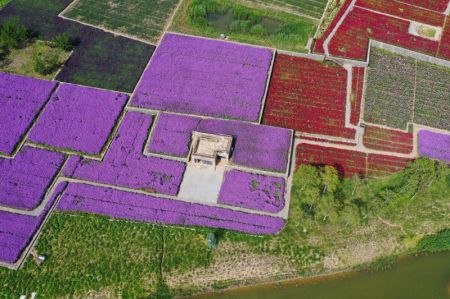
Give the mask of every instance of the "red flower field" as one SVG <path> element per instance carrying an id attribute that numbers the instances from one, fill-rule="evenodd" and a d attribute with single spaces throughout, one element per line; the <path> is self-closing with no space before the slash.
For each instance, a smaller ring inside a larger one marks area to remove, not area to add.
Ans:
<path id="1" fill-rule="evenodd" d="M 412 152 L 413 148 L 413 134 L 394 130 L 391 130 L 374 126 L 366 126 L 364 135 L 363 139 L 363 143 L 367 148 L 371 149 L 391 152 L 408 154 Z"/>
<path id="2" fill-rule="evenodd" d="M 377 13 L 358 7 L 354 7 L 331 40 L 329 47 L 330 55 L 359 60 L 367 60 L 367 55 L 369 38 L 403 47 L 430 55 L 435 56 L 437 52 L 439 42 L 412 35 L 408 33 L 410 22 L 406 20 L 388 16 Z"/>
<path id="3" fill-rule="evenodd" d="M 347 72 L 343 67 L 331 62 L 324 63 L 304 58 L 278 54 L 275 60 L 272 77 L 267 97 L 265 110 L 263 116 L 263 123 L 265 124 L 293 129 L 302 132 L 347 138 L 354 138 L 356 130 L 345 128 L 345 112 L 346 102 Z"/>
<path id="4" fill-rule="evenodd" d="M 379 154 L 369 154 L 356 150 L 344 149 L 301 143 L 297 146 L 296 161 L 296 166 L 307 164 L 307 165 L 322 166 L 328 165 L 336 168 L 342 178 L 349 178 L 354 176 L 375 178 L 373 177 L 382 177 L 399 171 L 405 168 L 407 164 L 411 159 Z"/>
<path id="5" fill-rule="evenodd" d="M 352 83 L 352 89 L 350 101 L 351 107 L 351 112 L 350 123 L 356 126 L 359 122 L 361 111 L 361 103 L 363 95 L 364 80 L 364 76 L 365 68 L 361 67 L 353 67 L 352 72 L 353 72 Z"/>
<path id="6" fill-rule="evenodd" d="M 355 176 L 364 177 L 366 176 L 366 153 L 362 152 L 329 147 L 325 147 L 317 145 L 313 145 L 304 143 L 300 143 L 297 147 L 296 162 L 296 166 L 305 164 L 317 166 L 323 166 L 327 165 L 335 167 L 341 177 L 348 178 Z"/>

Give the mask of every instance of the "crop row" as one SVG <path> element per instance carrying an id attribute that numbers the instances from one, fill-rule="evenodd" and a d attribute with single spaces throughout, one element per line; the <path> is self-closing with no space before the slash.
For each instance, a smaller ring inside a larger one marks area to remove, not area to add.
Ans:
<path id="1" fill-rule="evenodd" d="M 224 181 L 221 188 L 218 200 L 219 203 L 262 211 L 273 212 L 278 212 L 284 208 L 285 202 L 284 196 L 285 192 L 285 181 L 283 178 L 254 174 L 237 170 L 231 170 L 225 173 Z"/>
<path id="2" fill-rule="evenodd" d="M 412 152 L 413 148 L 413 134 L 372 126 L 366 126 L 363 138 L 363 145 L 370 149 L 392 152 L 408 154 Z"/>
<path id="3" fill-rule="evenodd" d="M 263 123 L 271 125 L 290 128 L 297 131 L 348 138 L 354 138 L 354 130 L 345 128 L 346 94 L 347 73 L 345 69 L 331 62 L 322 63 L 309 59 L 279 54 L 276 57 L 272 76 L 263 117 Z"/>
<path id="4" fill-rule="evenodd" d="M 378 154 L 368 154 L 367 165 L 367 178 L 375 178 L 384 177 L 397 172 L 403 170 L 412 159 Z"/>
<path id="5" fill-rule="evenodd" d="M 447 130 L 450 130 L 450 69 L 448 68 L 436 65 L 426 62 L 417 62 L 417 79 L 415 97 L 416 95 L 415 105 L 414 122 L 430 126 Z"/>
<path id="6" fill-rule="evenodd" d="M 448 17 L 442 33 L 440 45 L 437 56 L 444 59 L 450 59 L 450 18 Z"/>
<path id="7" fill-rule="evenodd" d="M 399 17 L 422 23 L 442 27 L 444 23 L 445 19 L 445 15 L 440 13 L 422 9 L 418 7 L 413 6 L 399 2 L 390 0 L 357 0 L 355 4 L 357 6 Z"/>
<path id="8" fill-rule="evenodd" d="M 55 87 L 57 83 L 48 81 L 42 80 L 4 73 L 0 73 L 0 153 L 11 155 L 16 149 L 20 143 L 23 137 L 32 124 L 38 113 L 45 105 L 52 91 Z"/>
<path id="9" fill-rule="evenodd" d="M 354 125 L 358 125 L 360 118 L 361 110 L 361 106 L 363 94 L 364 80 L 364 76 L 365 68 L 361 67 L 353 67 L 352 70 L 353 75 L 352 76 L 352 88 L 350 102 L 351 106 L 351 110 L 350 123 Z"/>
<path id="10" fill-rule="evenodd" d="M 386 125 L 395 128 L 406 129 L 407 122 L 411 121 L 413 116 L 413 107 L 415 80 L 415 59 L 391 53 L 374 47 L 371 51 L 370 61 L 366 85 L 364 115 L 364 119 L 369 122 Z"/>
<path id="11" fill-rule="evenodd" d="M 450 135 L 442 134 L 424 130 L 420 130 L 418 134 L 419 155 L 426 157 L 438 159 L 450 163 Z"/>
<path id="12" fill-rule="evenodd" d="M 365 177 L 366 173 L 366 154 L 362 152 L 331 147 L 325 147 L 318 145 L 313 145 L 304 143 L 300 143 L 297 147 L 296 162 L 297 166 L 304 164 L 319 166 L 327 166 L 325 165 L 333 166 L 338 172 L 341 177 L 349 178 L 354 176 Z"/>
<path id="13" fill-rule="evenodd" d="M 401 0 L 398 2 L 402 2 L 417 6 L 436 11 L 440 12 L 444 12 L 447 8 L 448 4 L 448 0 L 432 0 L 434 1 L 426 0 Z"/>
<path id="14" fill-rule="evenodd" d="M 199 38 L 170 34 L 166 34 L 154 55 L 148 68 L 145 72 L 132 100 L 134 106 L 159 110 L 237 119 L 251 121 L 258 121 L 262 100 L 265 92 L 266 82 L 273 54 L 270 50 Z"/>
<path id="15" fill-rule="evenodd" d="M 234 147 L 231 160 L 234 164 L 257 169 L 281 172 L 285 172 L 287 167 L 292 131 L 285 129 L 253 124 L 247 122 L 213 119 L 202 119 L 196 117 L 162 113 L 159 117 L 151 140 L 149 144 L 149 151 L 161 154 L 171 155 L 181 157 L 186 157 L 189 151 L 192 131 L 233 136 L 234 140 Z"/>
<path id="16" fill-rule="evenodd" d="M 181 162 L 176 161 L 144 156 L 143 149 L 153 118 L 149 115 L 136 112 L 128 112 L 125 116 L 103 160 L 98 161 L 72 156 L 63 171 L 64 176 L 101 183 L 108 184 L 159 193 L 173 195 L 177 194 L 182 180 L 185 169 L 185 164 Z"/>
<path id="17" fill-rule="evenodd" d="M 52 184 L 54 178 L 62 166 L 65 159 L 62 154 L 34 148 L 28 147 L 23 147 L 15 157 L 14 159 L 10 159 L 0 158 L 0 205 L 20 209 L 31 210 L 37 207 L 44 197 L 48 187 Z"/>
<path id="18" fill-rule="evenodd" d="M 68 149 L 93 155 L 100 155 L 128 99 L 127 95 L 120 93 L 70 84 L 61 84 L 53 95 L 30 133 L 29 140 L 34 143 L 47 145 L 53 148 Z"/>
<path id="19" fill-rule="evenodd" d="M 382 177 L 399 171 L 405 168 L 407 164 L 411 159 L 397 157 L 393 156 L 376 154 L 367 154 L 363 152 L 355 150 L 330 147 L 325 147 L 318 145 L 313 145 L 304 143 L 300 143 L 297 147 L 296 166 L 304 164 L 319 166 L 333 166 L 338 172 L 341 177 L 347 178 L 355 176 L 362 177 Z"/>
<path id="20" fill-rule="evenodd" d="M 222 228 L 255 234 L 271 234 L 280 231 L 283 227 L 285 223 L 283 218 L 252 214 L 244 212 L 168 199 L 149 196 L 88 185 L 71 183 L 58 204 L 58 209 L 64 211 L 80 211 L 105 215 L 116 218 L 121 218 L 147 222 L 191 226 L 204 226 Z"/>
<path id="21" fill-rule="evenodd" d="M 430 55 L 436 55 L 439 43 L 436 41 L 416 36 L 408 33 L 410 22 L 404 19 L 400 19 L 364 9 L 359 7 L 354 7 L 340 26 L 331 40 L 329 47 L 330 54 L 336 56 L 359 60 L 366 60 L 369 38 L 396 45 L 420 52 Z"/>

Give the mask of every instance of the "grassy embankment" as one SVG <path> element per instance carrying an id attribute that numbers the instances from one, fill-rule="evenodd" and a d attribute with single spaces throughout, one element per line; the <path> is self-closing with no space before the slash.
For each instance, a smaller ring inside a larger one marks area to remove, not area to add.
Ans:
<path id="1" fill-rule="evenodd" d="M 112 219 L 95 215 L 55 213 L 46 226 L 36 248 L 37 253 L 48 255 L 48 260 L 39 266 L 30 258 L 18 272 L 0 268 L 0 298 L 29 294 L 34 291 L 45 297 L 81 296 L 92 295 L 133 297 L 156 296 L 163 297 L 220 288 L 244 283 L 330 272 L 354 268 L 362 264 L 359 269 L 386 269 L 396 260 L 387 256 L 449 249 L 448 213 L 450 204 L 450 167 L 433 161 L 421 159 L 413 163 L 405 170 L 391 177 L 367 182 L 356 178 L 342 181 L 338 179 L 332 169 L 318 169 L 311 167 L 302 167 L 295 175 L 289 221 L 283 231 L 274 236 L 254 236 L 228 231 L 214 231 L 219 240 L 218 249 L 209 250 L 205 238 L 210 229 L 170 227 Z"/>
<path id="2" fill-rule="evenodd" d="M 220 38 L 221 33 L 228 36 L 230 40 L 276 48 L 301 52 L 305 52 L 308 39 L 313 35 L 318 22 L 317 21 L 276 10 L 272 10 L 268 8 L 246 7 L 238 1 L 222 0 L 187 0 L 182 3 L 177 12 L 169 29 L 172 31 L 215 38 Z"/>

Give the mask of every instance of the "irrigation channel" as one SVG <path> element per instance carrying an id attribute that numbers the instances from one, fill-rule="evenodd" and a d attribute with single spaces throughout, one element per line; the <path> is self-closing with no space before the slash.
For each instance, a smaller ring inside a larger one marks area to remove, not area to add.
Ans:
<path id="1" fill-rule="evenodd" d="M 305 298 L 310 299 L 381 299 L 450 299 L 450 251 L 415 257 L 408 257 L 401 260 L 390 270 L 372 273 L 349 273 L 342 275 L 332 275 L 328 277 L 301 279 L 250 287 L 233 289 L 219 293 L 212 293 L 191 297 L 197 299 L 295 299 Z"/>

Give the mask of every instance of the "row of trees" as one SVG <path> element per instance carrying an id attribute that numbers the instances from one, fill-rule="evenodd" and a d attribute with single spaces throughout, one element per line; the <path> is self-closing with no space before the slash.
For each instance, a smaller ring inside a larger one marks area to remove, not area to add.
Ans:
<path id="1" fill-rule="evenodd" d="M 294 175 L 292 191 L 292 200 L 299 201 L 302 215 L 304 218 L 323 223 L 339 223 L 345 226 L 360 224 L 372 217 L 382 210 L 386 213 L 390 210 L 395 210 L 395 206 L 403 204 L 414 199 L 417 193 L 426 188 L 443 173 L 442 169 L 446 166 L 436 161 L 427 159 L 417 159 L 409 164 L 406 169 L 384 180 L 368 180 L 357 177 L 350 179 L 340 179 L 337 170 L 330 166 L 318 167 L 307 165 L 301 165 Z M 450 177 L 448 183 L 450 187 Z"/>

